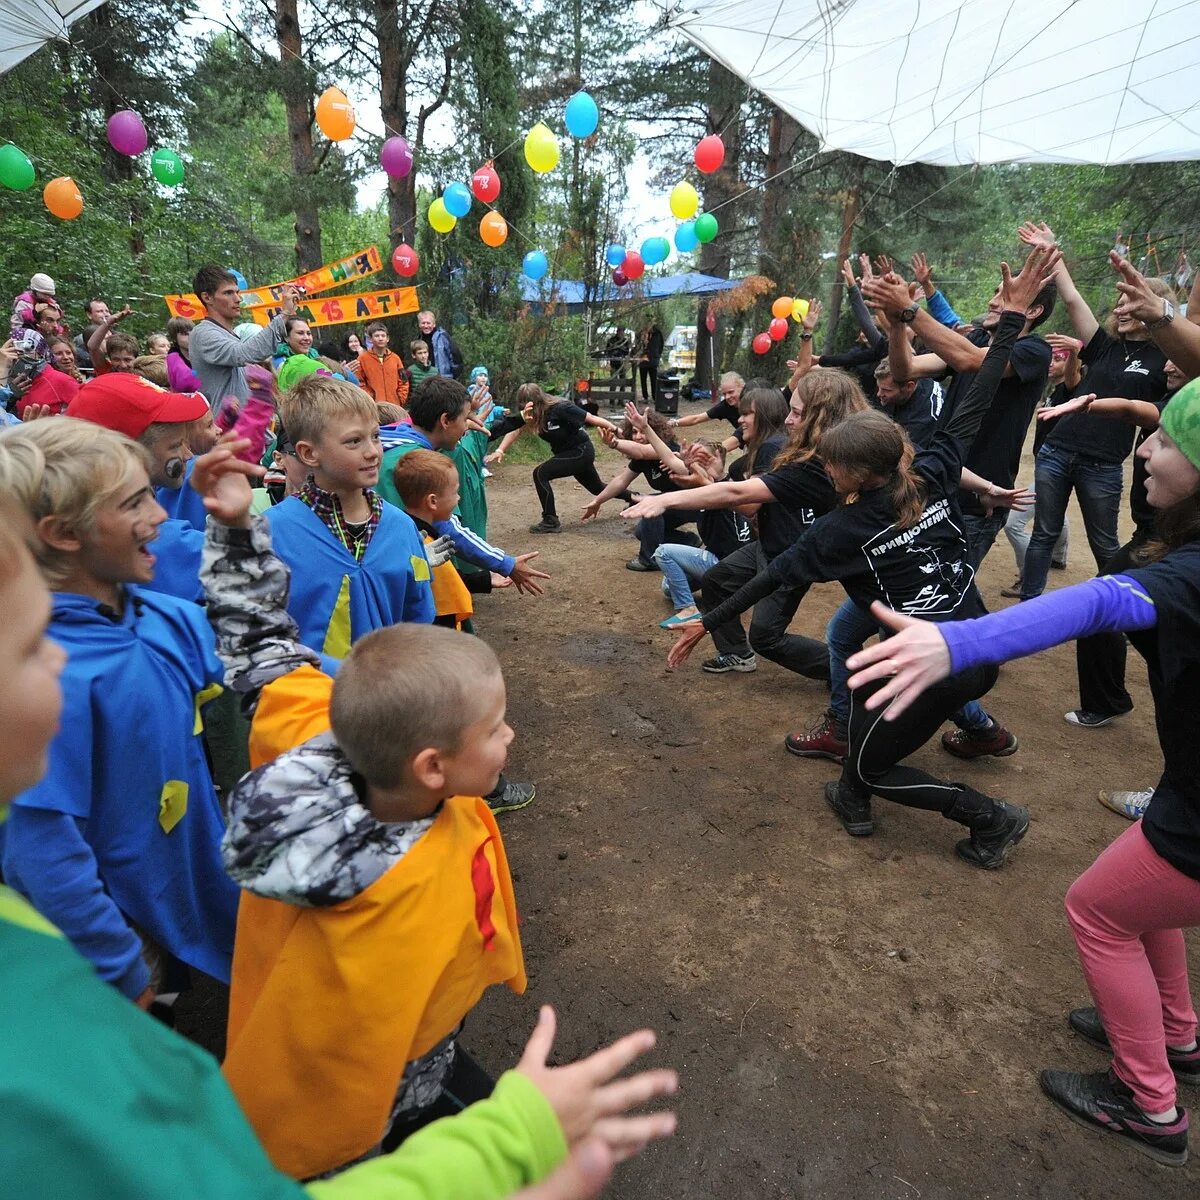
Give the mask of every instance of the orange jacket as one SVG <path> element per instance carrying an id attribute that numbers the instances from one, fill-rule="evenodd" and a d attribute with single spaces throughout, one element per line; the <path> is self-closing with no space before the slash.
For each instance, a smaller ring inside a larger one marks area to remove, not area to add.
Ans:
<path id="1" fill-rule="evenodd" d="M 452 1033 L 490 984 L 503 982 L 519 993 L 526 985 L 515 902 L 502 840 L 491 812 L 481 798 L 456 796 L 444 802 L 428 832 L 388 871 L 353 899 L 325 908 L 304 908 L 242 892 L 235 950 L 224 1074 L 276 1167 L 295 1178 L 308 1178 L 350 1161 L 377 1144 L 384 1130 L 405 1066 Z M 252 727 L 252 761 L 257 765 L 327 729 L 332 679 L 308 666 L 264 687 Z"/>
<path id="2" fill-rule="evenodd" d="M 409 393 L 409 383 L 404 373 L 404 365 L 400 356 L 390 349 L 382 359 L 373 350 L 365 350 L 359 355 L 358 366 L 361 385 L 377 403 L 389 403 L 405 406 Z"/>

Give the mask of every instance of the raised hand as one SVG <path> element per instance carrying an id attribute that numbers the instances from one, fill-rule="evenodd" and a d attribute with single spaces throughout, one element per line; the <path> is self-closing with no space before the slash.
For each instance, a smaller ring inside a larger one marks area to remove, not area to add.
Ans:
<path id="1" fill-rule="evenodd" d="M 881 254 L 875 257 L 875 265 L 880 273 L 883 275 L 894 273 L 895 267 L 894 262 L 887 254 Z"/>
<path id="2" fill-rule="evenodd" d="M 932 274 L 924 252 L 915 252 L 911 259 L 911 266 L 916 282 L 925 288 L 932 283 Z"/>
<path id="3" fill-rule="evenodd" d="M 875 276 L 870 257 L 867 253 L 860 253 L 858 257 L 860 266 L 860 273 L 863 283 Z"/>
<path id="4" fill-rule="evenodd" d="M 864 277 L 862 284 L 863 295 L 872 306 L 880 308 L 891 315 L 898 314 L 910 305 L 911 301 L 906 282 L 893 272 L 885 276 L 874 276 L 869 279 Z"/>
<path id="5" fill-rule="evenodd" d="M 282 290 L 280 301 L 282 315 L 291 316 L 296 313 L 300 294 L 299 291 L 295 285 L 286 285 Z"/>
<path id="6" fill-rule="evenodd" d="M 528 565 L 532 559 L 537 557 L 541 553 L 536 551 L 517 556 L 510 577 L 518 592 L 530 595 L 544 595 L 544 589 L 535 581 L 549 579 L 550 575 Z"/>
<path id="7" fill-rule="evenodd" d="M 649 430 L 648 416 L 650 409 L 648 405 L 644 412 L 640 411 L 635 403 L 626 401 L 625 410 L 625 415 L 634 429 L 644 434 Z"/>
<path id="8" fill-rule="evenodd" d="M 1017 236 L 1023 243 L 1033 246 L 1038 245 L 1057 246 L 1057 239 L 1052 229 L 1045 223 L 1037 223 L 1030 221 L 1025 221 L 1017 231 Z"/>
<path id="9" fill-rule="evenodd" d="M 814 297 L 809 300 L 809 305 L 808 310 L 801 322 L 804 329 L 808 332 L 812 332 L 819 322 L 822 311 L 822 306 L 820 300 Z"/>
<path id="10" fill-rule="evenodd" d="M 1080 354 L 1084 344 L 1080 339 L 1067 335 L 1056 333 L 1044 334 L 1045 339 L 1052 348 L 1058 350 L 1065 350 L 1074 355 Z"/>
<path id="11" fill-rule="evenodd" d="M 1116 286 L 1121 298 L 1114 311 L 1118 317 L 1128 316 L 1145 323 L 1150 323 L 1164 316 L 1164 299 L 1150 289 L 1147 279 L 1126 259 L 1112 251 L 1109 255 L 1110 261 L 1120 276 Z"/>
<path id="12" fill-rule="evenodd" d="M 1061 250 L 1051 244 L 1040 242 L 1034 244 L 1018 276 L 1012 276 L 1007 262 L 1001 262 L 1001 301 L 1004 310 L 1025 312 L 1032 305 L 1039 292 L 1049 283 L 1057 266 L 1062 260 Z"/>
<path id="13" fill-rule="evenodd" d="M 847 290 L 852 290 L 857 284 L 849 258 L 842 260 L 840 269 L 843 281 Z"/>
<path id="14" fill-rule="evenodd" d="M 632 1033 L 586 1058 L 563 1067 L 547 1066 L 556 1031 L 556 1020 L 553 1008 L 542 1006 L 536 1027 L 516 1068 L 542 1092 L 557 1117 L 567 1144 L 573 1147 L 588 1138 L 600 1138 L 618 1162 L 639 1152 L 651 1141 L 671 1135 L 675 1129 L 675 1114 L 668 1112 L 629 1116 L 629 1110 L 656 1098 L 674 1094 L 678 1086 L 677 1074 L 671 1070 L 650 1070 L 628 1077 L 616 1078 L 624 1069 L 655 1046 L 655 1034 L 648 1029 Z"/>
<path id="15" fill-rule="evenodd" d="M 259 465 L 246 462 L 236 456 L 250 447 L 250 439 L 240 437 L 233 431 L 222 436 L 213 449 L 195 460 L 190 481 L 192 488 L 202 496 L 205 508 L 219 523 L 233 527 L 249 527 L 252 498 L 251 479 L 263 477 L 265 469 Z"/>
<path id="16" fill-rule="evenodd" d="M 852 691 L 879 679 L 890 677 L 890 681 L 867 699 L 866 708 L 873 711 L 889 704 L 883 720 L 895 720 L 924 690 L 951 674 L 951 660 L 949 650 L 937 624 L 898 614 L 876 600 L 871 606 L 872 615 L 882 624 L 899 631 L 896 635 L 869 646 L 848 658 L 847 665 L 854 673 L 848 681 Z"/>

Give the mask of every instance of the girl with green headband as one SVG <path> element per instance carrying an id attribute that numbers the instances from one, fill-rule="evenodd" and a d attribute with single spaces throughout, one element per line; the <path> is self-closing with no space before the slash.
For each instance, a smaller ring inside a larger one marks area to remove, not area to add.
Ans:
<path id="1" fill-rule="evenodd" d="M 1187 1159 L 1188 1115 L 1177 1103 L 1176 1084 L 1200 1084 L 1197 1018 L 1190 994 L 1183 928 L 1200 926 L 1200 648 L 1200 379 L 1181 387 L 1162 412 L 1160 426 L 1137 451 L 1146 464 L 1148 501 L 1158 512 L 1154 537 L 1141 549 L 1137 565 L 1120 574 L 1103 576 L 973 620 L 932 624 L 873 606 L 879 623 L 898 632 L 850 658 L 852 689 L 887 680 L 865 703 L 893 721 L 926 689 L 955 672 L 1032 653 L 1086 635 L 1109 631 L 1126 633 L 1147 662 L 1164 767 L 1143 819 L 1126 830 L 1069 889 L 1065 905 L 1094 1005 L 1070 1012 L 1069 1026 L 1085 1040 L 1113 1055 L 1110 1070 L 1087 1074 L 1053 1070 L 1041 1073 L 1042 1090 L 1079 1123 L 1116 1135 L 1161 1163 L 1178 1167 Z"/>

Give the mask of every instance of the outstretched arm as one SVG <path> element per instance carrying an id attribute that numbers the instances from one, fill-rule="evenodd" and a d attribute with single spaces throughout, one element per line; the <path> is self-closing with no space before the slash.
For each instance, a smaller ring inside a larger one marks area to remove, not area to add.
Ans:
<path id="1" fill-rule="evenodd" d="M 624 519 L 635 519 L 660 516 L 666 510 L 672 508 L 705 509 L 733 508 L 745 504 L 760 504 L 774 501 L 774 496 L 758 476 L 744 481 L 726 481 L 712 484 L 682 492 L 668 493 L 644 497 L 621 514 Z"/>
<path id="2" fill-rule="evenodd" d="M 1122 420 L 1145 429 L 1154 430 L 1159 426 L 1160 415 L 1158 408 L 1150 402 L 1124 398 L 1097 398 L 1093 393 L 1073 398 L 1060 405 L 1040 409 L 1037 415 L 1039 421 L 1050 421 L 1077 411 L 1085 411 L 1096 415 Z"/>
<path id="3" fill-rule="evenodd" d="M 1157 328 L 1149 328 L 1151 338 L 1185 374 L 1192 378 L 1200 375 L 1200 330 L 1195 323 L 1200 317 L 1189 301 L 1188 320 L 1177 318 Z M 1127 315 L 1134 317 L 1150 327 L 1165 316 L 1163 299 L 1150 290 L 1146 279 L 1126 260 L 1113 253 L 1109 258 L 1120 277 L 1116 287 L 1122 298 L 1115 311 L 1118 316 Z"/>
<path id="4" fill-rule="evenodd" d="M 1079 292 L 1064 261 L 1060 260 L 1056 266 L 1054 276 L 1058 286 L 1058 295 L 1069 315 L 1074 329 L 1084 346 L 1089 343 L 1099 327 L 1099 323 L 1088 305 Z M 1022 242 L 1032 246 L 1055 247 L 1058 243 L 1051 228 L 1044 223 L 1039 224 L 1026 221 L 1018 231 L 1018 236 Z"/>
<path id="5" fill-rule="evenodd" d="M 596 516 L 604 503 L 626 491 L 637 477 L 637 473 L 630 468 L 623 468 L 612 478 L 602 491 L 584 508 L 582 519 L 587 520 Z"/>

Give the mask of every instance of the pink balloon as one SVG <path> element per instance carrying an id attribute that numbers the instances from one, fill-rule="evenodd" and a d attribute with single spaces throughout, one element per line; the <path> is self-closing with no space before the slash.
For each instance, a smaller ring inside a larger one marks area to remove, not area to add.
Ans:
<path id="1" fill-rule="evenodd" d="M 142 153 L 148 146 L 148 135 L 144 124 L 140 116 L 131 110 L 119 110 L 108 119 L 107 126 L 108 139 L 113 148 L 119 153 L 132 157 Z"/>
<path id="2" fill-rule="evenodd" d="M 715 333 L 717 325 L 717 317 L 711 312 L 706 314 L 705 322 L 707 330 L 710 334 Z"/>
<path id="3" fill-rule="evenodd" d="M 390 177 L 406 177 L 410 172 L 413 165 L 413 156 L 412 151 L 406 139 L 400 136 L 394 136 L 387 139 L 382 145 L 380 153 L 380 161 L 383 168 Z"/>
<path id="4" fill-rule="evenodd" d="M 772 341 L 782 341 L 788 335 L 788 322 L 786 318 L 776 318 L 771 321 L 769 328 L 769 336 Z"/>
<path id="5" fill-rule="evenodd" d="M 756 335 L 753 340 L 752 344 L 752 348 L 755 354 L 762 355 L 766 354 L 770 349 L 772 344 L 772 340 L 769 333 L 764 332 Z"/>

